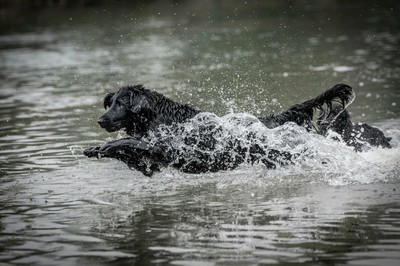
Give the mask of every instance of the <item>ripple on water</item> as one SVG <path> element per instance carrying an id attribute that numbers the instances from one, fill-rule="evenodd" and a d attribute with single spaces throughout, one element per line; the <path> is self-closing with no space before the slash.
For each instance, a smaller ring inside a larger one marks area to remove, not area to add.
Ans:
<path id="1" fill-rule="evenodd" d="M 356 34 L 339 33 L 337 27 L 330 27 L 335 19 L 321 20 L 321 31 L 315 36 L 315 17 L 268 16 L 268 14 L 246 13 L 251 2 L 249 0 L 242 15 L 220 19 L 219 15 L 229 11 L 231 4 L 218 6 L 218 14 L 203 15 L 201 11 L 192 14 L 181 12 L 186 7 L 184 1 L 178 5 L 177 14 L 169 18 L 164 11 L 151 18 L 126 14 L 126 7 L 110 21 L 113 10 L 100 11 L 100 16 L 107 21 L 86 24 L 88 12 L 97 8 L 69 9 L 59 13 L 64 26 L 45 25 L 45 17 L 40 20 L 41 26 L 25 34 L 0 35 L 0 263 L 15 265 L 172 264 L 172 265 L 361 264 L 362 265 L 398 265 L 400 242 L 399 241 L 400 124 L 396 104 L 400 61 L 397 48 L 400 36 L 396 31 L 398 19 L 392 18 L 392 24 L 385 23 L 387 16 L 376 17 L 381 8 L 375 8 L 367 25 L 362 24 L 371 3 L 352 5 L 352 9 L 344 3 L 334 8 L 343 14 L 357 7 L 363 15 L 350 31 Z M 268 146 L 305 153 L 293 165 L 268 171 L 263 165 L 242 165 L 239 169 L 198 175 L 184 174 L 169 167 L 150 179 L 116 161 L 83 158 L 82 148 L 116 137 L 96 128 L 96 120 L 102 111 L 101 98 L 120 84 L 141 82 L 182 99 L 182 102 L 194 101 L 197 108 L 212 103 L 209 110 L 227 110 L 237 103 L 240 110 L 247 103 L 263 114 L 268 108 L 283 109 L 293 103 L 293 100 L 307 97 L 328 83 L 351 82 L 359 96 L 354 115 L 376 123 L 383 117 L 396 120 L 384 121 L 378 126 L 392 137 L 393 149 L 371 149 L 357 154 L 342 143 L 307 133 L 301 128 L 286 124 L 284 128 L 267 131 L 258 126 L 250 114 L 232 114 L 222 118 L 210 117 L 210 121 L 222 125 L 226 134 L 241 139 L 250 129 L 264 138 Z M 150 5 L 151 11 L 143 6 L 139 13 L 149 14 L 157 7 L 157 0 Z M 322 5 L 318 12 L 332 16 L 330 5 Z M 305 34 L 297 34 L 295 43 L 290 36 L 299 26 Z M 71 14 L 85 18 L 82 25 Z M 253 15 L 267 14 L 261 21 Z M 340 24 L 351 16 L 341 16 Z M 276 11 L 285 11 L 274 4 Z M 236 120 L 248 121 L 240 125 Z M 311 12 L 308 5 L 304 12 Z"/>

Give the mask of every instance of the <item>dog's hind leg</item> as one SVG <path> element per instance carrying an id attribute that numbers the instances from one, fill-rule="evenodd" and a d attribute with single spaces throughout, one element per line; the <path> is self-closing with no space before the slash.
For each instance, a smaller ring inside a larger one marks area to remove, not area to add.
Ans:
<path id="1" fill-rule="evenodd" d="M 350 101 L 350 97 L 352 94 L 352 89 L 350 86 L 343 84 L 338 84 L 316 97 L 312 99 L 299 104 L 294 105 L 287 110 L 278 115 L 271 115 L 264 118 L 260 118 L 260 121 L 265 124 L 269 128 L 273 128 L 282 125 L 287 122 L 294 122 L 301 126 L 311 127 L 311 123 L 313 118 L 314 109 L 318 109 L 322 110 L 322 106 L 326 103 L 328 112 L 330 112 L 332 108 L 333 102 L 340 102 L 343 107 Z"/>
<path id="2" fill-rule="evenodd" d="M 87 157 L 95 157 L 100 158 L 104 157 L 109 158 L 113 158 L 124 162 L 131 168 L 133 168 L 141 172 L 147 176 L 151 176 L 152 174 L 168 164 L 170 160 L 167 153 L 160 147 L 155 146 L 143 141 L 131 138 L 126 138 L 108 142 L 99 147 L 93 147 L 85 150 L 84 153 Z"/>
<path id="3" fill-rule="evenodd" d="M 356 151 L 362 151 L 367 143 L 372 146 L 387 148 L 391 148 L 390 142 L 391 138 L 386 137 L 380 129 L 376 128 L 364 123 L 359 123 L 355 124 L 350 120 L 350 115 L 347 110 L 343 110 L 340 106 L 334 106 L 329 114 L 325 111 L 321 111 L 320 119 L 317 122 L 319 130 L 322 135 L 327 135 L 329 130 L 338 133 L 346 144 L 354 147 Z"/>

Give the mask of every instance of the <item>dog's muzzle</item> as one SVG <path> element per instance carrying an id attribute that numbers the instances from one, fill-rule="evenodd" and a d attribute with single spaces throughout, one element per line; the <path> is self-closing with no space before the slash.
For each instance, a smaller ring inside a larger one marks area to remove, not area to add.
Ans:
<path id="1" fill-rule="evenodd" d="M 108 132 L 113 132 L 117 131 L 122 128 L 120 124 L 122 123 L 119 123 L 113 122 L 106 118 L 102 117 L 96 122 L 100 125 L 100 127 L 104 129 Z"/>

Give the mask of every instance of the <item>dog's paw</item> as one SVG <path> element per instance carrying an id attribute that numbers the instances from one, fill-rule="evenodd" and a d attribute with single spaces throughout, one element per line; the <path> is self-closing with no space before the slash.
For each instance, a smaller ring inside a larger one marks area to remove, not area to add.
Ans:
<path id="1" fill-rule="evenodd" d="M 99 155 L 101 158 L 100 147 L 98 146 L 94 146 L 96 147 L 91 147 L 84 150 L 83 153 L 86 156 L 90 158 L 95 157 L 99 158 Z"/>
<path id="2" fill-rule="evenodd" d="M 116 140 L 104 143 L 103 145 L 99 146 L 91 147 L 87 149 L 84 150 L 84 155 L 90 158 L 95 157 L 99 159 L 104 157 L 117 158 L 118 154 L 124 153 L 125 150 L 130 148 L 128 144 L 130 142 L 124 139 L 119 139 L 121 140 Z"/>

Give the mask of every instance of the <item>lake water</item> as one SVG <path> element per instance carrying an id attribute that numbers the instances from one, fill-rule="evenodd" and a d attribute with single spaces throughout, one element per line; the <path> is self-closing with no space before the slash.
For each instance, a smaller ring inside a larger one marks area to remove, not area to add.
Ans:
<path id="1" fill-rule="evenodd" d="M 7 8 L 0 10 L 0 265 L 400 265 L 400 20 L 399 3 L 395 1 L 364 1 L 355 3 L 340 1 L 207 1 L 152 1 L 136 4 L 54 7 L 25 9 Z M 354 121 L 366 122 L 381 129 L 392 138 L 393 149 L 374 148 L 358 154 L 341 143 L 309 134 L 296 137 L 300 144 L 315 152 L 315 159 L 276 170 L 267 170 L 261 165 L 243 165 L 238 170 L 190 176 L 169 168 L 149 178 L 117 161 L 89 159 L 82 155 L 83 149 L 124 135 L 120 133 L 108 134 L 95 123 L 103 112 L 102 99 L 107 92 L 117 90 L 120 86 L 140 83 L 176 100 L 216 114 L 247 113 L 259 116 L 281 111 L 293 104 L 312 98 L 338 82 L 352 85 L 357 97 L 349 108 Z"/>

